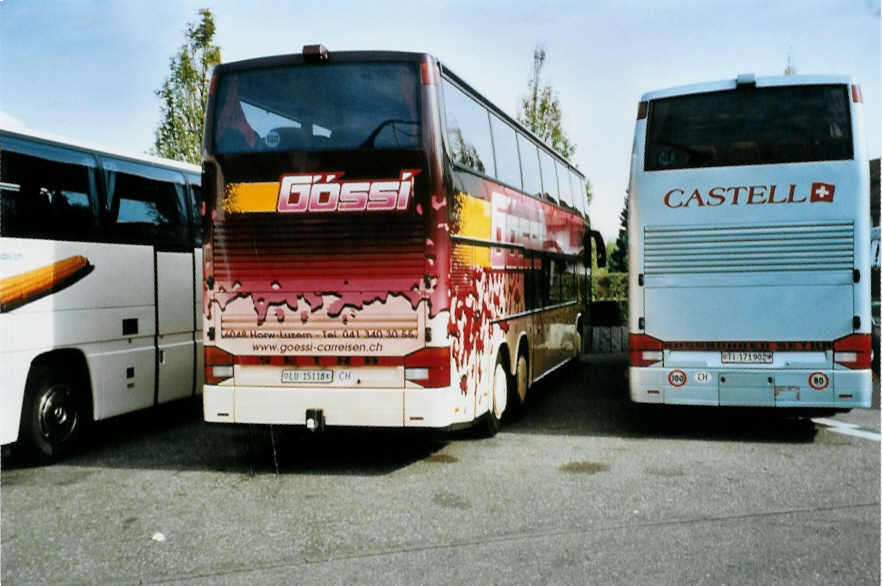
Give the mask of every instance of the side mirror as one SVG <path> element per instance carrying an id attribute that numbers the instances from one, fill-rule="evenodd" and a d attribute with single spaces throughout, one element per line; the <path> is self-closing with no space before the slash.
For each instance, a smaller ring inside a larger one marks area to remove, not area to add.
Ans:
<path id="1" fill-rule="evenodd" d="M 595 230 L 591 230 L 586 233 L 584 250 L 585 254 L 584 263 L 586 267 L 591 267 L 591 260 L 592 240 L 596 251 L 597 263 L 598 268 L 606 267 L 607 263 L 606 250 L 605 244 L 602 236 L 600 232 Z"/>

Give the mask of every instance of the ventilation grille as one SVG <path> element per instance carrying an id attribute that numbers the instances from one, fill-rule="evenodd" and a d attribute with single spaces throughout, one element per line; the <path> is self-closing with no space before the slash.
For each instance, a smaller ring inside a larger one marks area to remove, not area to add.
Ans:
<path id="1" fill-rule="evenodd" d="M 342 289 L 364 289 L 366 281 L 380 281 L 384 290 L 400 280 L 406 282 L 408 289 L 420 280 L 425 270 L 425 245 L 424 230 L 420 219 L 403 216 L 363 215 L 356 218 L 339 217 L 299 218 L 242 214 L 216 226 L 214 234 L 215 279 L 222 281 L 277 280 L 281 282 L 304 282 L 319 290 L 327 286 L 341 288 L 341 282 L 348 283 Z"/>
<path id="2" fill-rule="evenodd" d="M 853 270 L 854 228 L 851 222 L 836 223 L 763 226 L 670 227 L 646 227 L 644 233 L 644 272 L 648 275 L 681 274 L 783 272 Z"/>

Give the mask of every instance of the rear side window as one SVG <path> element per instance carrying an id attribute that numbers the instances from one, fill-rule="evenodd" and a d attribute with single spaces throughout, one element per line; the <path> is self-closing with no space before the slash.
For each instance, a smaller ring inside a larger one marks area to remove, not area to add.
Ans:
<path id="1" fill-rule="evenodd" d="M 2 136 L 0 143 L 0 232 L 4 236 L 61 240 L 98 240 L 98 208 L 96 196 L 96 162 L 90 154 Z"/>
<path id="2" fill-rule="evenodd" d="M 853 159 L 853 145 L 847 85 L 804 85 L 762 88 L 745 88 L 651 100 L 649 108 L 646 146 L 645 171 L 705 167 L 754 165 Z"/>
<path id="3" fill-rule="evenodd" d="M 449 156 L 456 162 L 488 176 L 495 177 L 496 175 L 490 131 L 489 115 L 486 109 L 445 79 L 443 81 L 447 137 L 449 142 Z"/>
<path id="4" fill-rule="evenodd" d="M 141 243 L 186 244 L 188 231 L 188 217 L 184 178 L 178 173 L 124 161 L 103 159 L 108 196 L 107 203 L 110 221 L 115 236 L 124 242 Z"/>

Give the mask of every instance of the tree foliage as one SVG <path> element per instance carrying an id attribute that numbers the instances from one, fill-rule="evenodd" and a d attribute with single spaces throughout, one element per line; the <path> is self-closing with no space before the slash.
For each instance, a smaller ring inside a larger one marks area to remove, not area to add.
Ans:
<path id="1" fill-rule="evenodd" d="M 563 155 L 568 158 L 574 153 L 576 145 L 570 142 L 565 133 L 562 126 L 562 114 L 557 95 L 550 86 L 541 87 L 541 73 L 546 57 L 545 49 L 537 46 L 534 50 L 532 75 L 529 81 L 529 93 L 521 98 L 521 106 L 518 120 L 540 138 L 545 141 Z"/>
<path id="2" fill-rule="evenodd" d="M 170 73 L 160 89 L 155 91 L 161 102 L 161 121 L 155 132 L 154 153 L 164 157 L 198 164 L 201 159 L 201 145 L 211 69 L 221 61 L 220 48 L 213 44 L 215 25 L 210 9 L 199 9 L 199 22 L 187 24 L 186 41 L 170 61 Z"/>
<path id="3" fill-rule="evenodd" d="M 608 263 L 610 272 L 628 272 L 628 221 L 629 213 L 628 209 L 629 205 L 628 196 L 625 196 L 624 205 L 620 215 L 620 227 L 618 236 L 615 242 L 615 248 L 610 254 Z"/>
<path id="4" fill-rule="evenodd" d="M 575 153 L 576 145 L 569 140 L 563 128 L 562 121 L 562 112 L 557 95 L 549 85 L 541 86 L 541 75 L 546 57 L 546 51 L 538 45 L 534 50 L 532 74 L 528 83 L 528 94 L 521 97 L 518 119 L 526 127 L 565 157 L 569 158 Z M 591 204 L 592 194 L 590 181 L 586 179 L 585 187 L 587 204 Z"/>

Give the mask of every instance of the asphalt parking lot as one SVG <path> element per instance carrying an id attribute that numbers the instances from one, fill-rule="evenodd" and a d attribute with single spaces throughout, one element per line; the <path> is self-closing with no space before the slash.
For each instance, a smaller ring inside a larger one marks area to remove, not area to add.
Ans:
<path id="1" fill-rule="evenodd" d="M 880 569 L 880 476 L 879 409 L 858 410 L 820 422 L 714 409 L 638 409 L 628 403 L 622 365 L 612 360 L 574 366 L 539 386 L 526 413 L 507 424 L 496 437 L 484 441 L 462 433 L 444 435 L 345 430 L 312 436 L 281 428 L 215 426 L 202 423 L 200 402 L 187 402 L 98 424 L 84 452 L 58 465 L 35 468 L 5 459 L 2 472 L 2 580 L 4 584 L 113 583 L 261 584 L 266 583 L 528 583 L 532 584 L 665 583 L 879 584 Z"/>

